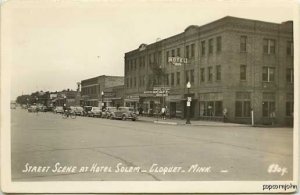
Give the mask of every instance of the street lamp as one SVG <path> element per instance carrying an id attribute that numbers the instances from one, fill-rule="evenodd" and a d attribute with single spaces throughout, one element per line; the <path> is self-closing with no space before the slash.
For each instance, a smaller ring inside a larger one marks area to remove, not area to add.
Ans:
<path id="1" fill-rule="evenodd" d="M 101 104 L 102 108 L 100 109 L 103 109 L 104 105 L 104 92 L 102 90 L 101 95 L 102 101 L 101 99 L 102 103 Z"/>
<path id="2" fill-rule="evenodd" d="M 187 117 L 186 124 L 191 124 L 190 119 L 190 112 L 191 98 L 189 95 L 190 95 L 189 91 L 191 87 L 191 85 L 189 81 L 186 86 L 188 90 L 187 105 Z"/>

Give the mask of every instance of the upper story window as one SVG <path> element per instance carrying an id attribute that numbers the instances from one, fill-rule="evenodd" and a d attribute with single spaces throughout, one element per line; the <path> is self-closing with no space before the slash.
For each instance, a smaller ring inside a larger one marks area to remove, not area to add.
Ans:
<path id="1" fill-rule="evenodd" d="M 175 57 L 175 50 L 174 48 L 171 52 L 172 57 Z"/>
<path id="2" fill-rule="evenodd" d="M 240 39 L 240 52 L 247 52 L 247 36 L 241 36 Z"/>
<path id="3" fill-rule="evenodd" d="M 177 48 L 177 57 L 180 57 L 181 55 L 181 48 Z"/>
<path id="4" fill-rule="evenodd" d="M 212 81 L 213 79 L 212 67 L 208 67 L 208 81 Z"/>
<path id="5" fill-rule="evenodd" d="M 195 44 L 191 44 L 191 58 L 194 58 L 195 56 Z"/>
<path id="6" fill-rule="evenodd" d="M 190 82 L 193 83 L 194 83 L 194 69 L 190 70 Z"/>
<path id="7" fill-rule="evenodd" d="M 180 72 L 175 73 L 177 74 L 176 77 L 176 81 L 177 85 L 180 85 Z"/>
<path id="8" fill-rule="evenodd" d="M 204 56 L 205 54 L 205 41 L 201 41 L 201 55 Z"/>
<path id="9" fill-rule="evenodd" d="M 289 83 L 293 83 L 294 79 L 294 70 L 291 68 L 287 68 L 286 71 L 286 81 Z"/>
<path id="10" fill-rule="evenodd" d="M 294 50 L 293 42 L 292 41 L 288 41 L 287 44 L 287 55 L 289 56 L 293 56 Z"/>
<path id="11" fill-rule="evenodd" d="M 222 37 L 220 36 L 218 37 L 217 38 L 217 52 L 221 52 L 222 48 Z"/>
<path id="12" fill-rule="evenodd" d="M 213 52 L 213 39 L 209 39 L 209 54 L 212 54 Z"/>
<path id="13" fill-rule="evenodd" d="M 200 81 L 203 82 L 205 81 L 205 70 L 206 69 L 202 68 L 200 70 Z"/>
<path id="14" fill-rule="evenodd" d="M 174 86 L 174 73 L 171 73 L 171 85 Z"/>
<path id="15" fill-rule="evenodd" d="M 240 65 L 240 80 L 242 81 L 246 81 L 246 72 L 247 74 L 246 69 L 246 65 Z"/>
<path id="16" fill-rule="evenodd" d="M 219 81 L 221 80 L 221 67 L 222 66 L 218 65 L 216 67 L 216 80 Z"/>
<path id="17" fill-rule="evenodd" d="M 185 75 L 186 81 L 184 82 L 188 83 L 190 80 L 189 75 L 189 71 L 187 70 L 185 71 Z"/>
<path id="18" fill-rule="evenodd" d="M 185 57 L 187 58 L 191 57 L 189 56 L 190 54 L 188 53 L 190 53 L 189 49 L 190 51 L 190 48 L 188 44 L 185 48 Z"/>
<path id="19" fill-rule="evenodd" d="M 275 54 L 275 40 L 273 39 L 264 39 L 263 42 L 263 52 L 266 54 Z"/>
<path id="20" fill-rule="evenodd" d="M 169 55 L 169 51 L 167 51 L 166 54 L 166 62 L 168 62 Z"/>
<path id="21" fill-rule="evenodd" d="M 266 82 L 274 82 L 275 74 L 275 68 L 271 67 L 263 67 L 262 78 L 263 81 Z"/>

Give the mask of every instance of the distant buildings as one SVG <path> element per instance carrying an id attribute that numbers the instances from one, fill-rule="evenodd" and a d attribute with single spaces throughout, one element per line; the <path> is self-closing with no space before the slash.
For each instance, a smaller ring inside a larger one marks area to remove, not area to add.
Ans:
<path id="1" fill-rule="evenodd" d="M 186 114 L 186 103 L 188 95 L 192 97 L 190 114 L 194 119 L 215 120 L 222 120 L 225 107 L 229 121 L 241 123 L 251 123 L 251 110 L 253 109 L 255 123 L 268 124 L 275 120 L 280 124 L 291 124 L 293 120 L 293 112 L 294 96 L 293 89 L 294 85 L 293 40 L 293 21 L 288 21 L 279 24 L 231 17 L 225 17 L 211 23 L 201 26 L 189 26 L 184 32 L 149 45 L 141 44 L 139 48 L 125 53 L 125 104 L 134 107 L 142 107 L 145 112 L 151 110 L 158 111 L 163 106 L 167 106 L 171 117 L 179 117 L 184 118 Z M 158 90 L 169 91 L 168 95 L 151 93 Z M 180 57 L 181 63 L 175 63 L 168 57 Z M 190 94 L 187 94 L 186 82 L 191 82 Z"/>
<path id="2" fill-rule="evenodd" d="M 81 105 L 86 106 L 95 106 L 102 107 L 103 102 L 103 106 L 107 106 L 111 105 L 116 102 L 114 98 L 123 98 L 121 97 L 117 97 L 116 94 L 113 89 L 109 89 L 116 86 L 124 85 L 124 77 L 120 76 L 109 76 L 104 75 L 96 77 L 87 79 L 81 81 Z"/>

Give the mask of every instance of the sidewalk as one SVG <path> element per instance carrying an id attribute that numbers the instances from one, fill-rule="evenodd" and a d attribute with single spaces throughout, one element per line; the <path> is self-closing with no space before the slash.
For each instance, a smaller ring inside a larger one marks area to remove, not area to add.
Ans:
<path id="1" fill-rule="evenodd" d="M 161 118 L 139 116 L 138 119 L 138 121 L 149 122 L 160 124 L 173 125 L 187 125 L 186 123 L 186 119 L 178 119 L 178 118 L 162 120 Z M 252 125 L 242 124 L 230 123 L 226 123 L 219 121 L 209 121 L 195 120 L 191 120 L 191 126 L 211 126 L 230 127 L 245 127 L 250 126 Z"/>

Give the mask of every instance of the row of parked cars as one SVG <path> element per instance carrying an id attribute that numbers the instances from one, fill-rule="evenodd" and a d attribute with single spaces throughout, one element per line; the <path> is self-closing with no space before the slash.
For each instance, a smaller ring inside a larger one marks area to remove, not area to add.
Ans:
<path id="1" fill-rule="evenodd" d="M 133 121 L 137 120 L 137 115 L 133 107 L 117 107 L 119 108 L 113 107 L 106 107 L 106 108 L 102 110 L 98 107 L 86 106 L 82 107 L 76 106 L 71 106 L 70 108 L 71 112 L 72 112 L 79 116 L 96 117 L 100 118 L 115 119 L 120 119 L 124 120 L 129 119 Z M 63 113 L 63 107 L 59 106 L 57 106 L 53 111 L 56 113 Z"/>

